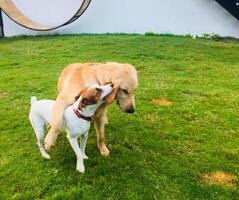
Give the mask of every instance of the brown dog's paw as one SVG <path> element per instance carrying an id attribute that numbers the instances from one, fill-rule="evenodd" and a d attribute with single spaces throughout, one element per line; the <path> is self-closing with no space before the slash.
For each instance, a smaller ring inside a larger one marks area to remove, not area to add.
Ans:
<path id="1" fill-rule="evenodd" d="M 52 146 L 54 146 L 56 139 L 55 137 L 49 134 L 48 133 L 44 141 L 44 146 L 47 151 L 49 151 L 50 150 Z"/>
<path id="2" fill-rule="evenodd" d="M 99 144 L 99 148 L 101 155 L 106 157 L 109 156 L 110 151 L 108 149 L 105 144 L 101 144 L 100 146 Z"/>

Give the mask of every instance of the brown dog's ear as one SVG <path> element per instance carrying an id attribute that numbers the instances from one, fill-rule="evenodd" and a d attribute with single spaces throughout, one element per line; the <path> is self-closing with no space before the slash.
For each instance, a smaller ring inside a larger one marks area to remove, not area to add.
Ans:
<path id="1" fill-rule="evenodd" d="M 112 94 L 110 94 L 105 98 L 106 104 L 110 104 L 114 102 L 112 101 L 114 101 L 119 89 L 120 85 L 120 83 L 113 83 L 113 91 L 110 93 Z"/>

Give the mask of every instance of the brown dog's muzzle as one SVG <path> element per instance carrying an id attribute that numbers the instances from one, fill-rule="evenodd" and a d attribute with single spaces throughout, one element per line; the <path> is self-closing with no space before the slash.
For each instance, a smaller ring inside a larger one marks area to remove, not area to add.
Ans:
<path id="1" fill-rule="evenodd" d="M 134 113 L 135 111 L 134 107 L 132 106 L 126 109 L 127 114 L 128 113 Z"/>

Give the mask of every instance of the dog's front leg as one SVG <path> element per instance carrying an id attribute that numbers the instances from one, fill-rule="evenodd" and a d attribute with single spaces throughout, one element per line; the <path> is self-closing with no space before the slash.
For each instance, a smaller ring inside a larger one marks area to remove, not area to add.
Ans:
<path id="1" fill-rule="evenodd" d="M 88 159 L 88 157 L 85 153 L 85 150 L 88 137 L 88 130 L 87 132 L 81 135 L 80 138 L 80 148 L 82 152 L 83 156 L 83 159 Z"/>
<path id="2" fill-rule="evenodd" d="M 74 138 L 68 138 L 71 146 L 73 149 L 77 157 L 77 159 L 76 170 L 80 172 L 80 173 L 84 173 L 85 171 L 85 169 L 83 161 L 83 155 L 81 149 L 79 147 L 78 142 L 76 137 Z"/>
<path id="3" fill-rule="evenodd" d="M 61 126 L 63 121 L 63 116 L 65 108 L 69 105 L 74 102 L 74 96 L 69 96 L 71 95 L 66 96 L 64 93 L 58 95 L 55 103 L 53 109 L 51 125 L 50 129 L 48 133 L 45 138 L 45 149 L 48 151 L 55 143 Z"/>
<path id="4" fill-rule="evenodd" d="M 98 109 L 96 115 L 94 123 L 96 132 L 97 134 L 97 141 L 98 147 L 100 151 L 101 155 L 106 156 L 110 155 L 109 154 L 109 151 L 106 145 L 105 144 L 105 125 L 107 122 L 107 117 L 106 112 L 107 114 L 107 109 L 106 105 L 104 105 Z"/>

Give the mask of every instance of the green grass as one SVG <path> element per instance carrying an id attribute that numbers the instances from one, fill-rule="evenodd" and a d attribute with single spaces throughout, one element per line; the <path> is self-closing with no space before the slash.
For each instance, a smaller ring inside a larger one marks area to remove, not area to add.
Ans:
<path id="1" fill-rule="evenodd" d="M 107 199 L 111 200 L 118 199 L 170 199 L 239 199 L 239 181 L 232 188 L 218 185 L 209 185 L 200 178 L 201 174 L 223 171 L 239 177 L 239 40 L 225 40 L 217 42 L 204 39 L 198 39 L 194 40 L 188 37 L 124 35 L 73 35 L 66 36 L 19 37 L 0 40 L 0 145 L 1 150 L 0 167 L 0 199 Z M 91 129 L 86 151 L 90 159 L 85 162 L 86 172 L 83 176 L 75 171 L 76 158 L 63 132 L 58 139 L 57 144 L 50 152 L 52 159 L 48 162 L 42 158 L 36 144 L 36 139 L 28 120 L 30 96 L 35 95 L 39 98 L 55 98 L 57 94 L 56 86 L 59 74 L 67 64 L 77 62 L 104 62 L 107 61 L 127 62 L 136 66 L 139 77 L 139 88 L 136 94 L 137 113 L 131 115 L 122 113 L 116 105 L 110 106 L 109 117 L 110 122 L 106 130 L 107 144 L 111 151 L 110 157 L 104 159 L 97 150 L 95 130 Z M 170 108 L 152 104 L 151 99 L 165 99 L 175 103 Z"/>

